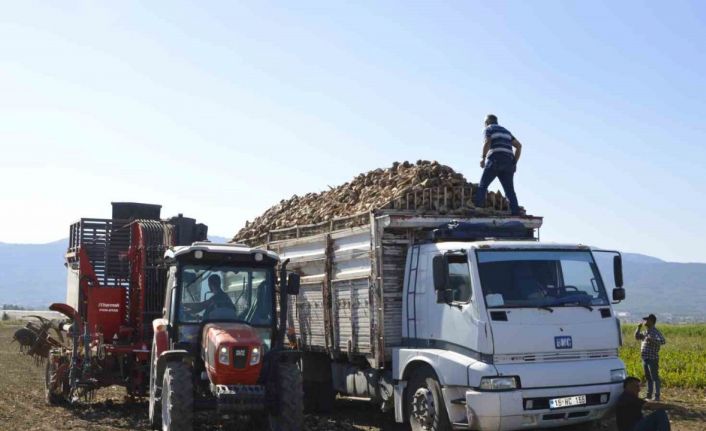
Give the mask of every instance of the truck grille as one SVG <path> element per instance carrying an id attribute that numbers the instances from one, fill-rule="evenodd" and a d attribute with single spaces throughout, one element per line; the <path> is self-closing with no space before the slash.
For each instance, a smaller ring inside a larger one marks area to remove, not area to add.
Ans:
<path id="1" fill-rule="evenodd" d="M 526 354 L 506 354 L 494 355 L 494 363 L 496 364 L 526 362 L 539 362 L 562 361 L 572 361 L 592 359 L 614 358 L 618 356 L 617 349 L 607 349 L 605 350 L 592 350 L 568 352 L 550 352 Z"/>

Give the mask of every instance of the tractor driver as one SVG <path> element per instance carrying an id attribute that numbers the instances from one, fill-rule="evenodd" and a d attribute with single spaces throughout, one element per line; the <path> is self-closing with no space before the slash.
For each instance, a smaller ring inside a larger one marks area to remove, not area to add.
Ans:
<path id="1" fill-rule="evenodd" d="M 204 316 L 208 315 L 216 309 L 226 309 L 234 313 L 234 306 L 231 300 L 221 287 L 221 280 L 220 276 L 216 274 L 211 274 L 208 279 L 208 286 L 212 295 L 201 302 L 189 304 L 185 303 L 183 306 L 185 310 L 191 313 L 198 313 L 205 311 Z"/>

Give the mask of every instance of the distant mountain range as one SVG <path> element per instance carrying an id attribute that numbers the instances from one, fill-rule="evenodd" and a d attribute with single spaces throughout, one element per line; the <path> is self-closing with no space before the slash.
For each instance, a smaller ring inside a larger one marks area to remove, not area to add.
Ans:
<path id="1" fill-rule="evenodd" d="M 627 297 L 626 301 L 616 306 L 616 310 L 627 320 L 636 320 L 646 314 L 655 313 L 661 321 L 706 321 L 706 263 L 672 263 L 650 256 L 625 252 L 623 256 L 624 264 L 624 277 Z M 63 258 L 67 245 L 67 239 L 44 244 L 12 244 L 0 243 L 0 304 L 13 304 L 40 309 L 45 308 L 53 302 L 64 302 L 66 275 Z M 227 242 L 229 238 L 210 236 L 212 242 Z"/>

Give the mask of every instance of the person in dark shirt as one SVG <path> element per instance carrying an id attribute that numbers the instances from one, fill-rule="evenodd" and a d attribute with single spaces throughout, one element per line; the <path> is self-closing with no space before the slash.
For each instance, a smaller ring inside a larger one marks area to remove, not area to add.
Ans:
<path id="1" fill-rule="evenodd" d="M 205 310 L 204 318 L 206 317 L 213 311 L 218 308 L 224 308 L 230 310 L 234 310 L 234 304 L 223 290 L 221 286 L 221 280 L 220 276 L 216 274 L 212 274 L 208 279 L 208 287 L 212 294 L 209 298 L 199 303 L 189 304 L 183 304 L 183 307 L 191 313 L 199 313 Z"/>
<path id="2" fill-rule="evenodd" d="M 474 201 L 476 207 L 484 207 L 488 188 L 494 179 L 498 178 L 508 199 L 512 215 L 519 215 L 520 211 L 516 194 L 514 188 L 514 174 L 516 170 L 516 165 L 520 158 L 522 146 L 512 133 L 498 124 L 497 116 L 490 114 L 485 118 L 485 139 L 480 163 L 480 167 L 484 169 Z"/>
<path id="3" fill-rule="evenodd" d="M 615 407 L 617 427 L 619 431 L 670 431 L 670 424 L 668 416 L 662 404 L 655 402 L 649 402 L 639 398 L 640 386 L 640 380 L 634 377 L 627 377 L 623 383 L 624 390 L 618 399 Z M 644 417 L 641 409 L 656 409 L 655 411 Z"/>

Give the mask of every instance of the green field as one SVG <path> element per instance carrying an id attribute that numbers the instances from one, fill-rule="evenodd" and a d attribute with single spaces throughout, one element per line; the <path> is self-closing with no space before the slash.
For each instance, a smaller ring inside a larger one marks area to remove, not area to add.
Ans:
<path id="1" fill-rule="evenodd" d="M 706 389 L 706 324 L 670 325 L 658 323 L 657 328 L 661 331 L 667 341 L 660 351 L 660 377 L 664 387 L 696 389 Z M 640 342 L 634 339 L 634 334 L 637 324 L 622 324 L 623 346 L 620 350 L 620 355 L 627 367 L 628 375 L 634 376 L 644 379 L 644 375 L 640 355 Z"/>

